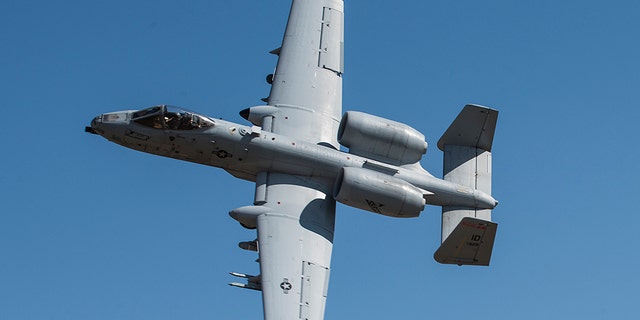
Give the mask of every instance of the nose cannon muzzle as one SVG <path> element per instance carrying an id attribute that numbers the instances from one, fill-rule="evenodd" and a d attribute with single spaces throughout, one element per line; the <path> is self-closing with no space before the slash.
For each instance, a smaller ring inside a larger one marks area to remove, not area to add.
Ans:
<path id="1" fill-rule="evenodd" d="M 85 132 L 93 134 L 98 134 L 92 127 L 88 126 L 85 127 Z"/>

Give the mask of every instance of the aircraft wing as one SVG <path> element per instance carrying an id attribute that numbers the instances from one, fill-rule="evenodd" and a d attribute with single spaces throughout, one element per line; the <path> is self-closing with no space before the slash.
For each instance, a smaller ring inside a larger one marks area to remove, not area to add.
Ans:
<path id="1" fill-rule="evenodd" d="M 326 181 L 310 176 L 295 176 L 274 172 L 259 174 L 256 180 L 256 197 L 255 204 L 261 211 L 255 220 L 258 233 L 257 249 L 259 253 L 261 275 L 249 280 L 248 286 L 261 289 L 262 293 L 265 319 L 323 319 L 328 285 L 335 216 L 335 201 L 332 196 L 333 181 Z M 294 0 L 289 17 L 282 46 L 271 52 L 280 55 L 272 81 L 272 86 L 267 105 L 277 108 L 270 121 L 263 121 L 263 130 L 270 131 L 278 134 L 332 147 L 338 149 L 337 134 L 342 111 L 343 33 L 343 2 L 335 0 Z"/>
<path id="2" fill-rule="evenodd" d="M 302 1 L 294 0 L 281 48 L 271 51 L 279 56 L 278 63 L 273 79 L 271 91 L 268 100 L 268 105 L 278 107 L 278 113 L 274 116 L 271 132 L 306 140 L 315 143 L 329 144 L 338 149 L 337 133 L 342 111 L 342 85 L 344 36 L 343 27 L 343 1 L 333 0 L 310 0 Z"/>
<path id="3" fill-rule="evenodd" d="M 323 319 L 327 293 L 335 217 L 335 201 L 331 196 L 331 192 L 326 183 L 315 181 L 309 178 L 276 173 L 262 175 L 267 179 L 259 179 L 257 189 L 258 197 L 263 199 L 261 207 L 266 208 L 265 213 L 259 215 L 256 220 L 258 235 L 258 249 L 261 274 L 260 279 L 265 319 L 312 319 Z"/>

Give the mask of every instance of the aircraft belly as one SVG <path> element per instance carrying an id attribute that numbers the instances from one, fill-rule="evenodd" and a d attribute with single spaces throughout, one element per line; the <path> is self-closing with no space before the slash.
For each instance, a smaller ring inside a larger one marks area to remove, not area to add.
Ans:
<path id="1" fill-rule="evenodd" d="M 261 135 L 248 138 L 243 142 L 238 143 L 232 148 L 221 147 L 227 142 L 216 142 L 220 147 L 213 151 L 214 155 L 210 165 L 224 168 L 231 171 L 238 171 L 249 172 L 254 176 L 260 172 L 280 172 L 298 176 L 313 177 L 322 177 L 331 180 L 335 178 L 342 167 L 351 164 L 353 156 L 328 147 L 314 144 L 304 141 L 270 133 L 263 132 Z"/>

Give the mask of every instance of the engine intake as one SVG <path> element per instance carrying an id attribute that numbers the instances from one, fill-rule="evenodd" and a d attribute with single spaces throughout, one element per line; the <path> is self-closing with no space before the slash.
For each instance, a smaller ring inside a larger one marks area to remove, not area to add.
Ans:
<path id="1" fill-rule="evenodd" d="M 397 165 L 412 164 L 418 162 L 426 152 L 427 146 L 424 135 L 416 130 L 405 124 L 360 112 L 349 111 L 344 114 L 341 121 L 338 133 L 338 140 L 343 146 L 348 147 L 350 153 L 358 155 L 391 164 Z"/>
<path id="2" fill-rule="evenodd" d="M 398 179 L 388 175 L 367 169 L 359 168 L 348 168 L 343 168 L 337 179 L 333 195 L 336 200 L 347 205 L 368 211 L 388 216 L 397 217 L 417 217 L 424 208 L 425 202 L 422 191 L 404 180 Z"/>

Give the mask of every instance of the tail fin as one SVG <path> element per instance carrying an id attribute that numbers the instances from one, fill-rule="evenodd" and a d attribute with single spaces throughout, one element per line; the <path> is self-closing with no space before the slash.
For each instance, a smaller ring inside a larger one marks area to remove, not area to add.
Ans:
<path id="1" fill-rule="evenodd" d="M 491 196 L 491 149 L 499 111 L 477 105 L 466 105 L 437 143 L 438 148 L 444 152 L 444 180 L 469 187 L 485 193 Z M 447 255 L 445 241 L 453 233 L 464 234 L 462 219 L 469 217 L 491 222 L 491 209 L 480 209 L 471 207 L 451 206 L 444 206 L 442 218 L 442 246 L 435 254 Z M 489 256 L 484 259 L 485 264 L 477 260 L 466 261 L 464 256 L 456 261 L 454 252 L 449 260 L 435 258 L 442 263 L 488 265 L 495 235 L 496 224 L 491 224 L 493 232 L 484 234 L 482 242 L 487 245 L 477 246 L 480 256 Z"/>
<path id="2" fill-rule="evenodd" d="M 474 265 L 479 265 L 488 266 L 490 261 L 495 236 L 498 225 L 492 222 L 465 216 L 451 234 L 442 244 L 434 255 L 435 260 L 443 264 Z"/>

